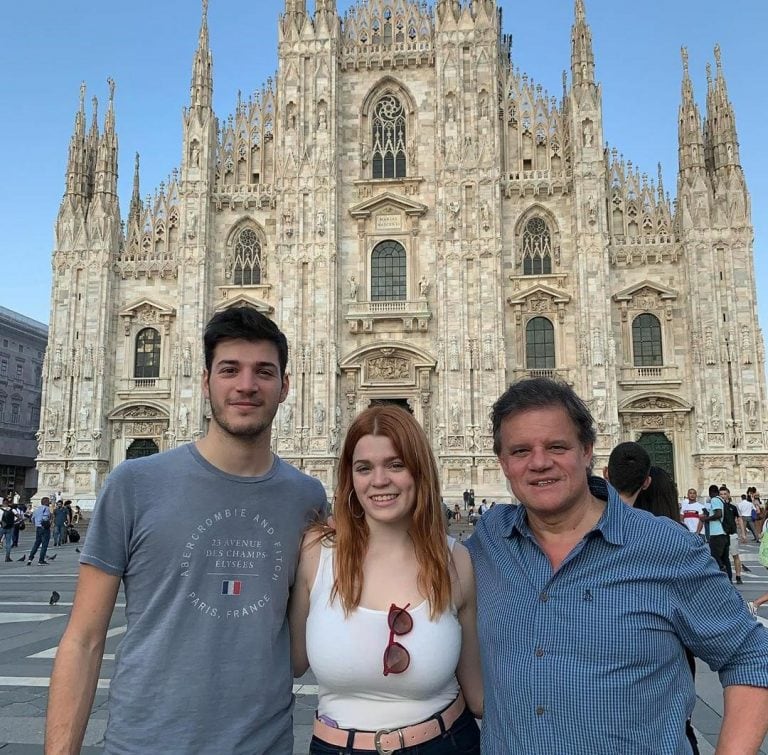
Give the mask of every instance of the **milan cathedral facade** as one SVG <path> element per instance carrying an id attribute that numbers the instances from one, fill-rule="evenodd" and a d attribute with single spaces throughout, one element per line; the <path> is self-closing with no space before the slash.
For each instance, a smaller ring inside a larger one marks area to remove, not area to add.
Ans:
<path id="1" fill-rule="evenodd" d="M 57 218 L 50 331 L 37 462 L 42 493 L 57 488 L 83 506 L 93 501 L 109 470 L 126 458 L 161 451 L 204 435 L 209 413 L 200 389 L 203 327 L 212 313 L 226 307 L 252 306 L 275 320 L 289 337 L 291 393 L 275 419 L 274 451 L 332 487 L 340 443 L 351 418 L 372 401 L 393 401 L 411 409 L 431 439 L 447 497 L 473 487 L 477 495 L 502 498 L 506 489 L 492 450 L 488 409 L 510 381 L 531 375 L 550 375 L 568 382 L 590 403 L 597 427 L 596 464 L 601 465 L 618 440 L 639 440 L 684 488 L 714 481 L 735 484 L 768 480 L 763 342 L 756 311 L 749 196 L 741 167 L 735 121 L 718 48 L 707 78 L 706 113 L 700 116 L 684 50 L 676 199 L 605 146 L 601 98 L 584 0 L 575 0 L 570 73 L 560 98 L 550 97 L 514 66 L 496 0 L 438 0 L 433 10 L 414 0 L 367 0 L 340 17 L 334 0 L 288 1 L 277 23 L 279 54 L 277 75 L 222 121 L 212 112 L 212 63 L 205 1 L 188 106 L 184 111 L 180 165 L 149 201 L 140 199 L 137 155 L 132 201 L 123 224 L 117 194 L 118 150 L 113 83 L 104 120 L 87 125 L 84 88 L 70 144 L 64 198 Z"/>

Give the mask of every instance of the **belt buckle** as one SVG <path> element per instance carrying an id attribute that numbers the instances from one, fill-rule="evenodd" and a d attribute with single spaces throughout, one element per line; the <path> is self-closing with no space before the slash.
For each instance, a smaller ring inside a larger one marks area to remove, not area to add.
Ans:
<path id="1" fill-rule="evenodd" d="M 397 732 L 400 740 L 400 749 L 404 749 L 405 746 L 403 734 L 401 729 L 378 729 L 374 735 L 374 744 L 378 755 L 392 755 L 395 750 L 386 750 L 382 748 L 381 740 L 382 736 Z"/>

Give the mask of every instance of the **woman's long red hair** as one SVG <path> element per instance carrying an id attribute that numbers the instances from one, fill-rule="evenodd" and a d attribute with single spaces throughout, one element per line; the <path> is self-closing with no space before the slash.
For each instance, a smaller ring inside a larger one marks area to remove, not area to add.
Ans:
<path id="1" fill-rule="evenodd" d="M 332 598 L 338 595 L 347 614 L 359 606 L 363 584 L 363 562 L 368 547 L 369 531 L 361 506 L 354 492 L 352 472 L 353 453 L 359 440 L 366 435 L 389 437 L 400 458 L 413 477 L 415 484 L 415 501 L 410 532 L 419 566 L 418 586 L 429 602 L 431 617 L 435 618 L 447 609 L 451 600 L 451 581 L 449 571 L 450 552 L 447 546 L 445 518 L 442 510 L 438 469 L 424 431 L 411 414 L 397 406 L 384 404 L 368 408 L 355 418 L 347 433 L 339 462 L 334 511 L 335 531 L 324 532 L 335 547 L 334 561 L 335 577 Z"/>

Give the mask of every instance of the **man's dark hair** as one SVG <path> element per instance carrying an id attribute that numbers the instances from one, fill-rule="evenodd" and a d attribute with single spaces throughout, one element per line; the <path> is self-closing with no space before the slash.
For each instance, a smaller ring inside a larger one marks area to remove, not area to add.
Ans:
<path id="1" fill-rule="evenodd" d="M 263 341 L 269 341 L 275 345 L 278 352 L 280 372 L 282 378 L 285 374 L 288 357 L 288 348 L 287 339 L 274 322 L 253 308 L 242 306 L 227 309 L 217 313 L 210 319 L 205 329 L 204 338 L 204 353 L 206 370 L 211 370 L 215 348 L 220 341 L 228 339 L 239 339 L 252 342 Z"/>
<path id="2" fill-rule="evenodd" d="M 719 488 L 717 485 L 713 484 L 709 486 L 708 493 L 710 498 L 717 497 L 719 496 Z"/>
<path id="3" fill-rule="evenodd" d="M 723 484 L 719 487 L 719 491 L 722 492 L 726 492 L 730 493 L 729 487 L 728 489 L 727 486 Z"/>
<path id="4" fill-rule="evenodd" d="M 629 441 L 618 444 L 611 452 L 608 462 L 608 478 L 611 484 L 621 493 L 632 495 L 639 491 L 648 476 L 651 466 L 651 460 L 646 450 L 636 442 Z"/>
<path id="5" fill-rule="evenodd" d="M 579 440 L 583 446 L 593 445 L 596 439 L 593 419 L 589 410 L 580 397 L 567 385 L 549 378 L 529 378 L 512 383 L 494 404 L 491 412 L 493 435 L 493 452 L 498 456 L 501 451 L 501 425 L 504 419 L 529 410 L 558 407 L 564 409 L 576 427 Z"/>

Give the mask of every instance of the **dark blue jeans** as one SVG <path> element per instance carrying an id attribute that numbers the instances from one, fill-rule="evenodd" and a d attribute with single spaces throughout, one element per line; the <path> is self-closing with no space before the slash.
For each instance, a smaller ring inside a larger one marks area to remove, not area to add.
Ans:
<path id="1" fill-rule="evenodd" d="M 395 750 L 396 755 L 480 755 L 480 735 L 478 726 L 472 715 L 467 708 L 451 727 L 444 734 L 416 746 Z M 309 755 L 371 755 L 376 751 L 342 748 L 328 744 L 314 737 L 310 743 Z"/>
<path id="2" fill-rule="evenodd" d="M 51 533 L 50 528 L 36 527 L 36 535 L 34 544 L 29 556 L 29 560 L 32 561 L 39 547 L 40 549 L 40 562 L 45 561 L 45 557 L 46 555 Z"/>

